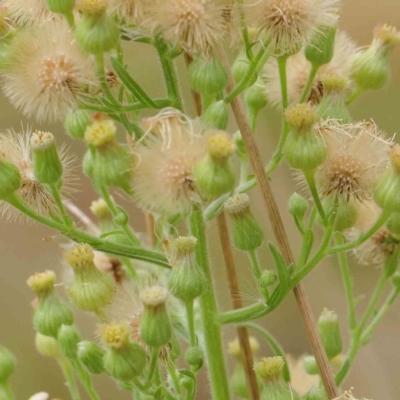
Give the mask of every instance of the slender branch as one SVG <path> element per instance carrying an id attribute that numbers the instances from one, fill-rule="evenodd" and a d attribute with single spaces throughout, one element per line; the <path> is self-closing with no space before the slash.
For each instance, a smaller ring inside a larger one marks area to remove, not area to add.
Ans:
<path id="1" fill-rule="evenodd" d="M 294 264 L 294 258 L 290 247 L 289 240 L 282 221 L 277 203 L 272 191 L 265 173 L 262 159 L 249 125 L 245 110 L 244 104 L 240 98 L 236 97 L 231 104 L 238 125 L 258 183 L 274 233 L 277 239 L 278 245 L 287 265 Z M 328 359 L 317 330 L 315 319 L 304 288 L 302 284 L 298 284 L 293 290 L 301 312 L 311 346 L 319 368 L 324 386 L 329 398 L 334 399 L 339 395 L 330 367 Z M 232 90 L 233 84 L 232 76 L 228 90 Z"/>
<path id="2" fill-rule="evenodd" d="M 309 96 L 312 85 L 314 81 L 316 75 L 319 69 L 319 65 L 315 65 L 313 64 L 310 71 L 306 85 L 304 88 L 300 101 L 300 103 L 302 103 L 306 102 Z"/>
<path id="3" fill-rule="evenodd" d="M 78 220 L 82 222 L 87 229 L 89 233 L 93 234 L 94 235 L 100 235 L 100 230 L 98 226 L 92 221 L 88 215 L 84 213 L 81 209 L 72 203 L 64 200 L 64 205 L 73 216 L 75 216 Z"/>
<path id="4" fill-rule="evenodd" d="M 221 212 L 217 218 L 218 230 L 226 268 L 232 304 L 234 309 L 241 309 L 243 306 L 242 300 L 240 296 L 240 290 L 230 241 L 225 212 Z M 237 326 L 237 332 L 243 356 L 244 366 L 249 393 L 251 400 L 258 400 L 260 396 L 255 373 L 253 367 L 254 362 L 250 346 L 249 336 L 246 327 L 242 326 Z"/>

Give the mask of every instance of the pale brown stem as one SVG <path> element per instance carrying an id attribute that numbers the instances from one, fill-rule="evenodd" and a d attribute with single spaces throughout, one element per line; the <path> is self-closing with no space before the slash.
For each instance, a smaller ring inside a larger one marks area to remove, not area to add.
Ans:
<path id="1" fill-rule="evenodd" d="M 239 294 L 239 290 L 240 290 L 232 251 L 226 219 L 224 211 L 222 211 L 217 218 L 218 231 L 223 252 L 224 259 L 228 280 L 230 293 L 233 306 L 234 309 L 238 309 L 243 307 L 242 299 Z M 243 327 L 237 327 L 237 332 L 242 353 L 247 384 L 251 400 L 258 400 L 260 397 L 255 373 L 253 368 L 254 362 L 251 350 L 249 337 L 247 329 Z"/>
<path id="2" fill-rule="evenodd" d="M 238 95 L 231 103 L 232 109 L 237 123 L 257 181 L 260 190 L 265 204 L 267 213 L 269 218 L 280 250 L 288 266 L 294 263 L 294 258 L 290 246 L 288 237 L 278 208 L 277 203 L 265 173 L 264 166 L 261 156 L 250 127 L 246 112 L 245 107 L 241 98 Z M 299 283 L 293 290 L 304 322 L 309 341 L 320 371 L 322 381 L 329 399 L 336 399 L 339 395 L 329 363 L 327 356 L 318 333 L 315 318 L 310 304 L 307 297 L 303 284 Z M 228 88 L 228 92 L 233 89 L 233 80 L 231 75 Z M 221 55 L 227 65 L 228 63 L 225 53 Z"/>
<path id="3" fill-rule="evenodd" d="M 97 236 L 101 233 L 99 227 L 92 221 L 90 217 L 86 214 L 78 207 L 72 203 L 68 201 L 63 201 L 64 206 L 68 209 L 67 210 L 81 222 L 83 223 L 89 233 L 93 233 L 92 234 Z"/>

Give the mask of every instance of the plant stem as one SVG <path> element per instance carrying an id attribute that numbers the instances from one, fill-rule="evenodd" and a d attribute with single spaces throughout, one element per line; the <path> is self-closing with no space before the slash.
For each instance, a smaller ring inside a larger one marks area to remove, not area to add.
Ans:
<path id="1" fill-rule="evenodd" d="M 56 184 L 50 184 L 49 186 L 53 197 L 61 214 L 61 215 L 66 226 L 72 226 L 72 221 L 67 212 L 62 201 L 62 199 L 59 188 Z"/>
<path id="2" fill-rule="evenodd" d="M 350 271 L 346 254 L 342 252 L 338 256 L 340 264 L 342 278 L 344 285 L 347 300 L 348 308 L 348 320 L 350 329 L 352 332 L 356 329 L 357 325 L 356 315 L 355 310 L 355 306 L 353 290 L 353 280 L 350 274 Z M 338 245 L 343 244 L 344 241 L 342 235 L 338 234 L 336 237 L 336 242 Z"/>
<path id="3" fill-rule="evenodd" d="M 69 363 L 66 359 L 60 359 L 59 362 L 60 368 L 61 368 L 69 390 L 71 395 L 72 400 L 80 400 L 80 397 L 79 390 L 74 377 L 73 374 L 72 369 Z"/>
<path id="4" fill-rule="evenodd" d="M 242 300 L 240 296 L 240 288 L 238 282 L 237 274 L 235 266 L 226 218 L 224 210 L 217 217 L 218 230 L 224 257 L 224 261 L 226 269 L 228 280 L 232 304 L 234 309 L 239 309 L 243 307 Z M 250 399 L 257 400 L 260 398 L 259 390 L 255 373 L 253 367 L 254 362 L 247 328 L 243 327 L 237 327 L 237 332 L 243 358 L 243 364 L 246 376 L 246 380 Z"/>
<path id="5" fill-rule="evenodd" d="M 246 53 L 249 60 L 253 60 L 253 53 L 251 47 L 247 25 L 246 18 L 244 10 L 244 1 L 242 0 L 237 0 L 237 2 L 240 18 L 240 23 L 242 34 L 243 39 L 246 50 Z"/>
<path id="6" fill-rule="evenodd" d="M 185 304 L 187 317 L 189 334 L 190 336 L 190 345 L 193 347 L 197 345 L 197 341 L 195 329 L 194 314 L 194 306 L 193 301 L 186 301 Z"/>
<path id="7" fill-rule="evenodd" d="M 193 212 L 190 219 L 190 226 L 191 234 L 198 239 L 196 250 L 196 259 L 199 265 L 202 269 L 208 281 L 209 288 L 200 298 L 200 305 L 203 327 L 207 360 L 209 372 L 209 377 L 213 398 L 215 400 L 226 400 L 230 398 L 229 389 L 225 364 L 221 333 L 221 329 L 216 320 L 218 313 L 211 273 L 208 258 L 208 254 L 204 222 L 201 209 L 197 208 Z"/>
<path id="8" fill-rule="evenodd" d="M 8 382 L 4 382 L 0 384 L 0 389 L 3 389 L 6 395 L 6 400 L 15 400 L 15 396 Z"/>
<path id="9" fill-rule="evenodd" d="M 305 177 L 311 193 L 315 205 L 322 220 L 325 225 L 326 222 L 326 215 L 323 207 L 316 187 L 315 178 L 315 171 L 313 170 L 311 171 L 303 171 L 303 173 Z"/>
<path id="10" fill-rule="evenodd" d="M 159 352 L 159 348 L 157 347 L 153 347 L 152 350 L 151 356 L 150 367 L 147 379 L 147 384 L 148 384 L 152 382 L 156 373 L 157 368 L 158 364 Z"/>
<path id="11" fill-rule="evenodd" d="M 174 363 L 170 360 L 168 363 L 168 368 L 169 374 L 171 378 L 174 390 L 177 396 L 181 397 L 181 391 L 180 384 L 176 369 Z"/>
<path id="12" fill-rule="evenodd" d="M 92 400 L 100 400 L 100 398 L 96 392 L 93 386 L 91 378 L 87 371 L 82 367 L 81 363 L 77 360 L 76 361 L 72 361 L 72 365 L 75 371 L 77 376 L 85 390 L 89 396 Z"/>
<path id="13" fill-rule="evenodd" d="M 299 103 L 303 103 L 307 101 L 308 98 L 310 93 L 310 90 L 314 81 L 316 75 L 319 69 L 319 65 L 312 64 L 311 68 L 306 85 L 304 88 L 302 95 L 300 99 Z"/>
<path id="14" fill-rule="evenodd" d="M 238 97 L 232 101 L 232 108 L 239 128 L 260 189 L 273 230 L 278 242 L 278 246 L 284 258 L 287 265 L 294 264 L 294 258 L 290 246 L 288 237 L 282 221 L 277 203 L 265 173 L 262 160 L 261 155 L 251 131 L 246 115 L 245 108 L 242 100 Z M 333 378 L 328 359 L 317 330 L 315 318 L 304 288 L 302 284 L 298 284 L 293 290 L 301 312 L 311 346 L 319 368 L 324 386 L 328 396 L 333 399 L 339 395 L 335 382 Z M 232 76 L 227 90 L 232 90 Z"/>

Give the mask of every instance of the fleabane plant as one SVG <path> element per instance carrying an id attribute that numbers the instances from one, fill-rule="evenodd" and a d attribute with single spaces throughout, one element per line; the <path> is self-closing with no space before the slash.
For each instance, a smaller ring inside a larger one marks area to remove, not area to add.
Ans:
<path id="1" fill-rule="evenodd" d="M 394 26 L 378 25 L 370 45 L 361 47 L 339 28 L 340 6 L 339 0 L 5 0 L 0 3 L 0 76 L 2 90 L 13 106 L 29 119 L 20 130 L 5 127 L 0 133 L 0 214 L 9 221 L 37 221 L 64 238 L 58 259 L 66 272 L 33 271 L 27 282 L 35 296 L 33 316 L 36 348 L 41 355 L 52 358 L 60 366 L 72 399 L 79 400 L 83 389 L 91 400 L 104 398 L 91 381 L 95 374 L 111 380 L 138 400 L 251 399 L 356 400 L 345 381 L 360 350 L 373 338 L 373 334 L 400 292 L 399 254 L 400 226 L 400 146 L 372 120 L 357 121 L 348 106 L 366 91 L 382 89 L 390 78 L 390 54 L 400 42 L 400 35 Z M 318 320 L 314 317 L 302 281 L 328 256 L 338 257 L 348 308 L 347 321 L 332 310 L 321 308 Z M 297 360 L 287 356 L 279 342 L 257 320 L 278 309 L 291 291 L 295 294 L 310 342 L 310 353 Z M 153 98 L 137 79 L 125 57 L 130 51 L 138 56 L 145 45 L 157 52 L 165 89 L 161 98 Z M 287 199 L 287 212 L 292 216 L 301 237 L 299 256 L 295 258 L 276 201 L 274 171 L 282 164 L 291 172 L 299 189 Z M 259 118 L 268 104 L 282 117 L 282 131 L 272 158 L 265 161 L 254 137 Z M 222 311 L 218 304 L 221 289 L 214 279 L 222 267 L 209 258 L 207 228 L 216 223 L 233 309 Z M 373 294 L 359 304 L 348 257 L 361 265 L 379 265 L 381 274 Z M 244 307 L 235 262 L 239 251 L 248 257 L 248 274 L 254 281 L 259 300 Z M 10 381 L 16 366 L 15 356 L 0 345 L 0 400 L 15 400 Z M 87 176 L 97 194 L 90 207 L 91 217 L 71 201 L 75 183 L 83 174 Z M 264 221 L 248 193 L 255 186 L 259 189 L 275 237 L 266 237 Z M 122 195 L 138 207 L 147 221 L 147 231 L 141 233 L 127 210 L 118 202 Z M 92 316 L 94 335 L 85 339 L 74 322 L 76 309 Z M 85 152 L 80 163 L 62 143 L 65 133 Z M 223 337 L 224 326 L 234 323 L 238 338 L 228 343 Z M 273 261 L 266 267 L 258 252 L 267 245 Z M 184 98 L 178 78 L 187 79 L 192 98 Z M 39 124 L 59 122 L 62 127 L 46 132 Z M 187 71 L 178 74 L 174 64 L 183 58 Z M 272 354 L 260 354 L 261 341 L 268 343 Z M 32 400 L 51 399 L 47 392 L 33 394 Z M 346 330 L 351 339 L 349 348 L 341 336 Z M 209 380 L 205 388 L 198 385 L 203 374 Z M 387 298 L 383 298 L 387 286 L 393 287 Z"/>

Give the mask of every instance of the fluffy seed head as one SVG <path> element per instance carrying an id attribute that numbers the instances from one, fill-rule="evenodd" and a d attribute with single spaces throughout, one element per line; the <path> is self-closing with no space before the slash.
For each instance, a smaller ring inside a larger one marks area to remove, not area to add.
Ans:
<path id="1" fill-rule="evenodd" d="M 31 153 L 32 146 L 30 139 L 32 136 L 32 131 L 28 129 L 19 133 L 12 130 L 8 130 L 4 132 L 0 132 L 0 158 L 12 163 L 18 167 L 22 180 L 22 184 L 17 193 L 27 205 L 41 215 L 47 216 L 52 215 L 57 215 L 59 212 L 51 194 L 45 186 L 38 181 L 34 174 Z M 76 159 L 68 153 L 66 147 L 61 147 L 58 152 L 63 168 L 63 182 L 62 193 L 63 197 L 68 197 L 75 190 L 73 186 L 75 180 L 73 164 Z M 0 202 L 0 212 L 1 216 L 12 221 L 17 220 L 30 221 L 6 202 Z"/>
<path id="2" fill-rule="evenodd" d="M 236 216 L 237 217 L 242 215 L 249 211 L 250 207 L 250 200 L 249 196 L 245 193 L 239 193 L 229 198 L 225 203 L 225 210 L 231 215 L 235 217 Z"/>
<path id="3" fill-rule="evenodd" d="M 396 46 L 400 44 L 400 33 L 394 26 L 390 26 L 385 24 L 386 25 L 377 26 L 374 31 L 374 40 L 378 44 L 387 48 L 390 48 Z"/>
<path id="4" fill-rule="evenodd" d="M 153 285 L 155 286 L 148 287 L 141 291 L 140 295 L 140 299 L 145 306 L 150 307 L 156 307 L 165 303 L 167 299 L 168 295 L 168 291 L 163 287 L 158 285 Z"/>
<path id="5" fill-rule="evenodd" d="M 248 6 L 249 24 L 260 29 L 259 30 L 264 31 L 271 40 L 273 45 L 273 50 L 277 55 L 298 52 L 303 45 L 307 44 L 313 35 L 319 33 L 319 26 L 335 26 L 338 20 L 339 0 L 259 0 Z"/>
<path id="6" fill-rule="evenodd" d="M 90 125 L 86 128 L 85 133 L 85 139 L 88 144 L 93 146 L 98 147 L 110 142 L 115 138 L 117 130 L 115 123 L 111 120 L 105 119 L 96 120 Z"/>
<path id="7" fill-rule="evenodd" d="M 392 145 L 389 151 L 389 159 L 392 166 L 394 170 L 399 171 L 400 171 L 400 145 L 396 143 Z"/>
<path id="8" fill-rule="evenodd" d="M 207 140 L 207 149 L 209 154 L 214 158 L 218 160 L 222 160 L 226 159 L 232 155 L 235 151 L 235 146 L 231 138 L 224 132 L 221 131 L 210 135 Z"/>
<path id="9" fill-rule="evenodd" d="M 137 162 L 133 179 L 134 196 L 139 205 L 152 212 L 165 215 L 175 215 L 179 213 L 185 214 L 191 210 L 192 203 L 201 201 L 195 186 L 193 175 L 194 166 L 206 155 L 206 137 L 196 133 L 192 122 L 181 117 L 175 131 L 176 118 L 162 118 L 158 119 L 163 122 L 158 124 L 154 122 L 152 126 L 161 125 L 163 130 L 156 129 L 156 133 L 149 131 L 143 141 L 136 146 L 133 151 L 137 158 Z"/>
<path id="10" fill-rule="evenodd" d="M 25 115 L 35 118 L 39 121 L 47 120 L 53 122 L 64 117 L 68 110 L 74 108 L 79 100 L 86 96 L 86 91 L 96 80 L 92 60 L 78 48 L 71 31 L 64 22 L 50 22 L 45 25 L 33 28 L 26 32 L 21 32 L 15 40 L 15 49 L 8 68 L 3 75 L 3 90 L 14 106 L 22 111 Z"/>
<path id="11" fill-rule="evenodd" d="M 333 58 L 329 63 L 321 66 L 313 82 L 308 100 L 313 104 L 318 104 L 324 95 L 324 88 L 322 82 L 322 77 L 329 75 L 336 75 L 350 80 L 352 66 L 358 50 L 356 45 L 344 32 L 338 31 L 336 35 Z M 302 51 L 288 58 L 287 64 L 288 98 L 290 104 L 295 104 L 299 102 L 310 72 L 311 65 L 304 55 Z M 264 69 L 264 77 L 266 94 L 270 103 L 277 106 L 281 105 L 281 90 L 279 80 L 279 73 L 276 60 L 272 59 L 266 65 Z"/>
<path id="12" fill-rule="evenodd" d="M 242 352 L 239 341 L 237 338 L 234 340 L 229 342 L 228 345 L 228 350 L 230 354 L 237 358 L 241 356 Z M 255 354 L 257 353 L 260 347 L 259 343 L 257 339 L 253 337 L 249 337 L 250 347 L 252 353 Z"/>
<path id="13" fill-rule="evenodd" d="M 223 41 L 226 30 L 226 22 L 223 15 L 224 7 L 219 4 L 219 0 L 155 0 L 149 7 L 149 19 L 148 23 L 153 30 L 161 32 L 167 40 L 181 47 L 186 51 L 190 53 L 197 53 L 201 55 L 207 55 L 211 49 L 215 47 Z"/>
<path id="14" fill-rule="evenodd" d="M 282 371 L 285 364 L 283 357 L 277 356 L 275 357 L 263 358 L 262 360 L 254 364 L 254 370 L 256 374 L 260 376 L 264 379 L 268 381 L 275 381 L 281 379 L 282 375 Z"/>
<path id="15" fill-rule="evenodd" d="M 129 329 L 127 325 L 123 324 L 111 324 L 107 325 L 100 326 L 100 335 L 102 343 L 106 346 L 110 348 L 119 349 L 123 347 L 128 343 L 129 339 Z"/>
<path id="16" fill-rule="evenodd" d="M 53 289 L 55 281 L 55 272 L 51 271 L 46 270 L 46 271 L 40 273 L 36 273 L 28 278 L 27 283 L 31 290 L 35 292 L 36 293 L 40 293 L 47 292 Z"/>
<path id="17" fill-rule="evenodd" d="M 88 267 L 93 265 L 94 258 L 94 254 L 93 250 L 91 246 L 85 243 L 75 245 L 68 250 L 65 254 L 65 259 L 68 264 L 74 269 L 84 269 Z"/>
<path id="18" fill-rule="evenodd" d="M 388 150 L 391 142 L 377 128 L 373 123 L 369 122 L 342 125 L 335 121 L 329 121 L 320 127 L 320 133 L 326 142 L 328 153 L 326 160 L 316 171 L 316 181 L 322 196 L 340 196 L 346 200 L 355 199 L 361 201 L 370 200 L 372 191 L 378 178 L 388 165 Z"/>
<path id="19" fill-rule="evenodd" d="M 46 4 L 46 0 L 3 0 L 2 5 L 6 7 L 11 18 L 20 24 L 24 25 L 28 25 L 48 22 L 55 18 L 55 15 L 49 11 Z"/>

